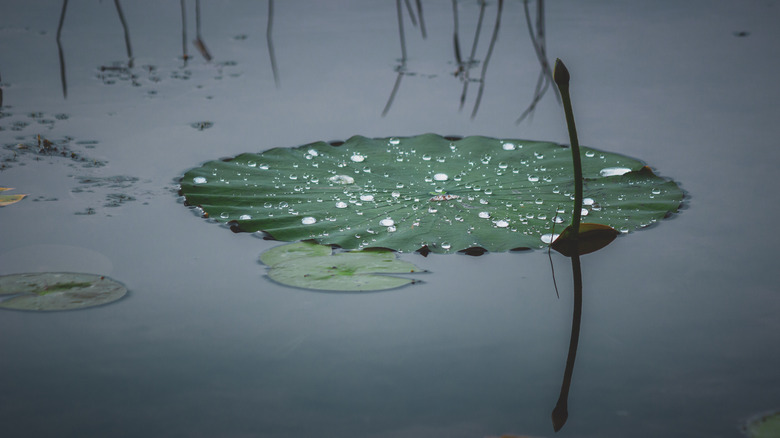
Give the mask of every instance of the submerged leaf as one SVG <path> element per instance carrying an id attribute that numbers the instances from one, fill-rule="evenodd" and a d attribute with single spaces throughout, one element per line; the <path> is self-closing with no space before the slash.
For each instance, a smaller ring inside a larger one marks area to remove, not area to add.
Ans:
<path id="1" fill-rule="evenodd" d="M 306 242 L 299 242 L 273 248 L 261 255 L 261 261 L 271 266 L 268 273 L 270 278 L 285 285 L 309 289 L 339 291 L 375 291 L 395 288 L 416 282 L 412 279 L 383 275 L 384 274 L 404 274 L 420 272 L 415 265 L 397 259 L 394 253 L 388 250 L 345 252 L 331 255 L 332 247 Z"/>
<path id="2" fill-rule="evenodd" d="M 570 257 L 577 253 L 581 255 L 587 254 L 603 248 L 613 241 L 620 233 L 620 232 L 611 227 L 605 225 L 592 223 L 581 223 L 579 228 L 577 248 L 575 252 L 571 226 L 566 227 L 559 237 L 553 241 L 550 247 L 565 256 Z"/>
<path id="3" fill-rule="evenodd" d="M 277 246 L 266 251 L 260 256 L 261 262 L 269 266 L 272 266 L 279 263 L 296 258 L 305 257 L 326 256 L 332 254 L 332 247 L 325 245 L 321 245 L 308 241 L 303 242 L 298 242 L 286 245 Z"/>
<path id="4" fill-rule="evenodd" d="M 119 283 L 106 277 L 92 274 L 43 272 L 45 273 L 33 273 L 15 274 L 0 276 L 0 295 L 11 295 L 0 302 L 0 308 L 21 310 L 53 311 L 78 309 L 106 304 L 120 299 L 127 293 L 127 289 Z"/>
<path id="5" fill-rule="evenodd" d="M 476 136 L 453 140 L 429 133 L 413 137 L 372 139 L 356 136 L 337 146 L 319 142 L 293 148 L 274 148 L 258 154 L 246 153 L 230 159 L 212 161 L 185 173 L 181 181 L 181 191 L 188 205 L 201 207 L 208 217 L 230 224 L 233 231 L 263 231 L 279 241 L 311 240 L 348 249 L 382 247 L 410 253 L 421 248 L 437 253 L 450 253 L 476 247 L 491 251 L 507 251 L 517 247 L 542 248 L 542 236 L 550 232 L 552 224 L 565 227 L 571 220 L 571 194 L 574 189 L 570 149 L 554 143 L 523 140 L 505 140 Z M 623 156 L 582 147 L 585 196 L 584 213 L 589 221 L 606 224 L 625 232 L 647 226 L 677 211 L 684 194 L 675 182 L 659 177 L 646 170 L 643 162 Z"/>

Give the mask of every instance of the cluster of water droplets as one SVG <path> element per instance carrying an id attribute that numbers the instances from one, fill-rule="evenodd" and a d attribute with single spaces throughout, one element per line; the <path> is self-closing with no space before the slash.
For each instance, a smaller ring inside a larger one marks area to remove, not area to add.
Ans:
<path id="1" fill-rule="evenodd" d="M 236 207 L 219 213 L 219 219 L 245 221 L 258 220 L 262 229 L 272 230 L 276 227 L 290 227 L 288 218 L 295 217 L 298 224 L 308 231 L 308 238 L 345 236 L 358 241 L 357 247 L 372 246 L 403 229 L 421 233 L 419 245 L 433 245 L 445 250 L 462 249 L 463 236 L 477 246 L 485 233 L 514 233 L 531 236 L 538 241 L 553 238 L 553 226 L 560 232 L 570 220 L 574 188 L 570 167 L 570 150 L 546 143 L 490 140 L 490 147 L 475 147 L 459 141 L 439 142 L 434 146 L 417 141 L 418 137 L 408 139 L 392 138 L 383 140 L 353 139 L 337 147 L 322 142 L 287 150 L 284 158 L 279 150 L 243 155 L 213 168 L 210 175 L 199 174 L 191 179 L 195 186 L 218 183 L 232 188 Z M 596 183 L 594 196 L 585 198 L 581 216 L 598 215 L 608 209 L 620 213 L 621 205 L 631 200 L 631 195 L 620 194 L 609 199 L 609 189 L 600 190 Z M 620 177 L 632 171 L 618 160 L 586 148 L 585 161 L 594 160 L 600 178 Z M 626 232 L 631 227 L 630 211 L 617 221 L 624 220 Z M 651 198 L 664 192 L 652 186 Z"/>

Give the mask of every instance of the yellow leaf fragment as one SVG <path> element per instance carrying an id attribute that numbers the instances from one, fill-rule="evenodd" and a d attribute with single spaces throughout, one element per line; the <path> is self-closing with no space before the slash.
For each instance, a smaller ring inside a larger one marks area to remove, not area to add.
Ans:
<path id="1" fill-rule="evenodd" d="M 0 207 L 9 205 L 18 202 L 28 195 L 26 194 L 18 194 L 16 195 L 0 195 Z M 0 192 L 5 191 L 14 190 L 11 188 L 0 187 Z"/>

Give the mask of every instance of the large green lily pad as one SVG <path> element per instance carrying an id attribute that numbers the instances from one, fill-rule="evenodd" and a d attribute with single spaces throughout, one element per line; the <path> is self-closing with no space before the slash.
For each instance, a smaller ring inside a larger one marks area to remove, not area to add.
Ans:
<path id="1" fill-rule="evenodd" d="M 45 273 L 31 273 L 15 274 L 0 276 L 0 299 L 4 294 L 12 297 L 0 300 L 0 308 L 20 310 L 49 311 L 70 310 L 102 305 L 115 301 L 121 298 L 127 293 L 127 289 L 119 283 L 106 277 L 92 274 L 43 272 Z"/>
<path id="2" fill-rule="evenodd" d="M 331 247 L 310 242 L 299 242 L 273 248 L 261 255 L 261 261 L 270 266 L 268 273 L 270 278 L 285 285 L 309 289 L 352 292 L 376 291 L 396 288 L 416 282 L 416 280 L 402 277 L 390 276 L 385 274 L 407 274 L 421 272 L 414 264 L 399 260 L 392 251 L 383 249 L 348 252 L 332 253 Z"/>
<path id="3" fill-rule="evenodd" d="M 181 192 L 188 205 L 200 207 L 208 217 L 229 224 L 234 231 L 263 232 L 278 240 L 292 241 L 309 239 L 350 249 L 381 247 L 407 252 L 424 248 L 439 254 L 477 247 L 493 251 L 544 247 L 542 236 L 549 233 L 554 220 L 561 231 L 571 222 L 573 184 L 571 150 L 556 143 L 475 136 L 452 140 L 432 133 L 404 138 L 379 138 L 353 137 L 342 144 L 319 142 L 293 148 L 274 148 L 261 153 L 245 153 L 230 159 L 212 161 L 186 172 L 181 181 Z M 585 201 L 583 221 L 604 224 L 625 232 L 645 227 L 677 211 L 685 194 L 675 182 L 656 176 L 643 162 L 625 156 L 582 147 Z"/>

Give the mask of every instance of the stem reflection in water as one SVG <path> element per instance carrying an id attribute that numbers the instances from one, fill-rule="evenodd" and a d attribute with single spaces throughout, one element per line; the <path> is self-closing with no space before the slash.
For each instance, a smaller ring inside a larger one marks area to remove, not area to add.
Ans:
<path id="1" fill-rule="evenodd" d="M 582 312 L 582 277 L 580 259 L 579 254 L 574 254 L 571 258 L 574 289 L 574 301 L 572 323 L 570 340 L 564 375 L 560 393 L 558 400 L 552 412 L 552 417 L 553 427 L 556 432 L 560 430 L 566 422 L 568 417 L 568 398 L 574 366 L 578 344 Z"/>

